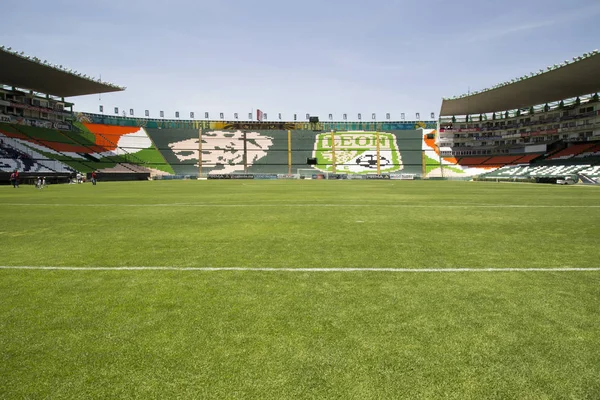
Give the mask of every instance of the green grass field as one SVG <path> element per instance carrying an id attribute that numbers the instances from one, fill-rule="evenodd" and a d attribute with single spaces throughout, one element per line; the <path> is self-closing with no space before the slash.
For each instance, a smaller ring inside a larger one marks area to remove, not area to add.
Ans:
<path id="1" fill-rule="evenodd" d="M 398 181 L 160 181 L 51 186 L 45 189 L 0 187 L 1 266 L 75 267 L 68 270 L 0 269 L 0 399 L 140 398 L 266 399 L 509 398 L 600 399 L 600 271 L 523 271 L 483 272 L 489 268 L 598 268 L 600 249 L 600 188 L 500 183 Z M 388 272 L 371 268 L 428 269 L 471 268 L 482 272 Z M 88 267 L 195 267 L 191 270 L 93 270 Z M 297 268 L 337 268 L 329 272 L 288 271 Z M 237 267 L 243 270 L 196 270 L 208 267 Z M 278 271 L 257 271 L 244 268 L 286 268 Z"/>

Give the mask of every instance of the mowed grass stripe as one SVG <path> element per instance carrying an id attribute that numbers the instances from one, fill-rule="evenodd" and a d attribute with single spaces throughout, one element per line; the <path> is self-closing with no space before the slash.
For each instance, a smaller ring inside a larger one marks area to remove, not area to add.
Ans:
<path id="1" fill-rule="evenodd" d="M 302 204 L 279 203 L 275 204 L 271 203 L 241 204 L 223 204 L 213 203 L 209 204 L 189 203 L 168 203 L 146 204 L 127 204 L 123 203 L 109 204 L 105 203 L 101 204 L 83 204 L 61 203 L 4 203 L 5 206 L 18 207 L 30 207 L 34 206 L 39 207 L 306 207 L 310 208 L 323 207 L 367 207 L 376 206 L 392 208 L 600 208 L 600 205 L 553 205 L 531 204 L 436 204 L 438 205 L 430 204 L 426 205 L 420 204 L 400 204 L 380 203 L 346 204 L 324 204 L 320 203 Z"/>
<path id="2" fill-rule="evenodd" d="M 74 271 L 201 271 L 211 272 L 228 271 L 269 272 L 343 272 L 381 272 L 404 273 L 452 273 L 475 272 L 599 272 L 600 268 L 557 267 L 553 268 L 517 268 L 513 267 L 499 268 L 386 268 L 346 268 L 342 267 L 338 268 L 272 268 L 250 267 L 162 267 L 158 266 L 154 267 L 139 266 L 135 267 L 128 266 L 118 267 L 76 267 L 54 266 L 0 266 L 0 270 L 43 270 Z"/>

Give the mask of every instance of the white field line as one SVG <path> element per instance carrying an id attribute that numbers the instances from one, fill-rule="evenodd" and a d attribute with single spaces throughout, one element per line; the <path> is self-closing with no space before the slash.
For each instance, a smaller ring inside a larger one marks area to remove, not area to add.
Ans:
<path id="1" fill-rule="evenodd" d="M 47 207 L 308 207 L 368 207 L 375 206 L 397 208 L 600 208 L 600 205 L 542 205 L 494 204 L 446 204 L 434 205 L 412 204 L 387 204 L 375 203 L 353 204 L 304 203 L 260 204 L 235 204 L 203 203 L 168 203 L 146 204 L 128 204 L 124 203 L 114 204 L 102 203 L 104 204 L 78 204 L 56 203 L 0 203 L 0 206 Z"/>
<path id="2" fill-rule="evenodd" d="M 242 267 L 148 267 L 141 266 L 137 267 L 82 267 L 60 266 L 0 266 L 0 270 L 39 270 L 80 271 L 189 271 L 211 272 L 220 271 L 266 272 L 305 272 L 309 273 L 322 272 L 383 272 L 406 273 L 452 273 L 475 272 L 600 272 L 600 267 L 579 268 L 575 267 L 571 268 L 567 267 L 547 268 L 413 268 L 306 268 L 270 268 L 250 267 L 246 268 Z"/>

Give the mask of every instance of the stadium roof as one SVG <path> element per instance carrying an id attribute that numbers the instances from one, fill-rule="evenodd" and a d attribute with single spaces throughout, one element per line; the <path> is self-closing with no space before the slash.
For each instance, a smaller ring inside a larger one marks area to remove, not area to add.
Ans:
<path id="1" fill-rule="evenodd" d="M 592 52 L 583 56 L 574 58 L 572 62 L 567 61 L 563 64 L 547 68 L 547 73 L 542 70 L 536 73 L 494 86 L 494 88 L 461 96 L 458 98 L 444 99 L 439 116 L 469 115 L 518 109 L 576 97 L 582 95 L 600 92 L 600 53 L 596 50 Z"/>
<path id="2" fill-rule="evenodd" d="M 65 69 L 61 66 L 49 64 L 45 61 L 41 61 L 36 57 L 29 57 L 15 52 L 1 45 L 0 50 L 0 84 L 12 86 L 60 97 L 68 97 L 101 93 L 121 91 L 126 88 L 97 80 L 76 72 Z"/>

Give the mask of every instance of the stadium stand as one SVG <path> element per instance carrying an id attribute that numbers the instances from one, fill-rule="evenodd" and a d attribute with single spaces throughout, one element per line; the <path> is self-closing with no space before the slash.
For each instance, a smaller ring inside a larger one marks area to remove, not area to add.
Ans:
<path id="1" fill-rule="evenodd" d="M 494 156 L 483 162 L 483 165 L 499 165 L 497 166 L 512 164 L 522 156 Z"/>
<path id="2" fill-rule="evenodd" d="M 534 174 L 541 173 L 560 174 L 567 170 L 579 171 L 585 168 L 578 163 L 571 163 L 566 160 L 585 159 L 592 167 L 596 162 L 587 158 L 600 154 L 600 126 L 600 79 L 596 71 L 600 68 L 600 53 L 594 51 L 569 63 L 532 74 L 527 78 L 521 78 L 499 84 L 491 88 L 443 100 L 440 118 L 438 145 L 443 156 L 457 157 L 456 167 L 462 166 L 471 168 L 479 166 L 500 167 L 497 173 L 488 171 L 484 172 L 484 176 L 507 175 L 514 174 L 526 176 L 528 169 L 510 167 L 511 165 L 530 164 L 538 168 Z"/>
<path id="3" fill-rule="evenodd" d="M 51 159 L 40 153 L 33 150 L 25 145 L 18 139 L 6 136 L 0 133 L 0 170 L 4 172 L 9 172 L 17 169 L 22 172 L 43 173 L 47 174 L 58 173 L 70 173 L 75 170 L 57 160 Z"/>
<path id="4" fill-rule="evenodd" d="M 483 175 L 488 178 L 502 178 L 506 179 L 513 178 L 558 177 L 563 177 L 568 175 L 579 174 L 585 175 L 589 177 L 596 178 L 600 178 L 600 161 L 596 160 L 594 164 L 590 163 L 578 164 L 564 164 L 529 166 L 530 165 L 514 166 L 507 166 Z"/>
<path id="5" fill-rule="evenodd" d="M 290 169 L 294 173 L 299 169 L 307 168 L 306 159 L 312 157 L 327 157 L 329 149 L 323 148 L 322 153 L 319 149 L 328 145 L 329 132 L 302 130 L 296 130 L 288 136 L 288 132 L 283 130 L 249 130 L 244 133 L 240 131 L 211 130 L 207 129 L 202 135 L 202 157 L 203 173 L 233 173 L 286 174 Z M 165 129 L 145 128 L 148 134 L 176 175 L 199 175 L 199 131 L 191 129 Z M 380 132 L 382 139 L 381 155 L 384 169 L 420 174 L 422 169 L 422 148 L 423 136 L 422 131 L 405 129 Z M 359 173 L 376 172 L 376 166 L 358 158 L 362 152 L 371 152 L 375 151 L 375 132 L 338 132 L 339 156 L 336 161 L 338 173 L 352 171 Z M 331 160 L 324 168 L 331 168 Z M 358 140 L 358 144 L 352 144 L 354 140 Z"/>
<path id="6" fill-rule="evenodd" d="M 581 155 L 594 147 L 596 147 L 594 143 L 575 143 L 564 149 L 558 152 L 547 158 L 549 160 L 567 159 L 570 158 Z"/>
<path id="7" fill-rule="evenodd" d="M 600 144 L 598 144 L 593 147 L 586 150 L 575 156 L 573 157 L 577 158 L 580 158 L 596 156 L 600 156 Z"/>
<path id="8" fill-rule="evenodd" d="M 141 143 L 140 139 L 133 139 L 134 148 L 123 148 L 105 141 L 104 146 L 94 143 L 94 135 L 79 130 L 67 131 L 62 131 L 45 128 L 17 125 L 1 124 L 0 131 L 6 144 L 6 148 L 3 155 L 5 164 L 15 167 L 25 172 L 32 170 L 32 162 L 40 164 L 36 171 L 49 173 L 58 172 L 63 173 L 77 171 L 87 173 L 95 170 L 113 173 L 140 173 L 149 174 L 149 170 L 143 166 L 144 161 L 135 157 L 129 152 L 141 150 L 135 147 Z M 23 154 L 16 154 L 14 150 L 9 149 L 18 149 Z M 25 163 L 29 158 L 33 161 Z M 9 158 L 14 161 L 8 163 Z"/>
<path id="9" fill-rule="evenodd" d="M 73 104 L 65 101 L 63 97 L 124 90 L 118 86 L 92 80 L 46 65 L 26 64 L 36 75 L 28 77 L 6 75 L 10 81 L 0 82 L 0 134 L 6 139 L 0 151 L 2 172 L 14 167 L 27 171 L 39 171 L 59 173 L 99 171 L 106 175 L 131 175 L 172 174 L 176 176 L 194 176 L 214 173 L 287 174 L 306 168 L 308 158 L 318 158 L 315 171 L 356 174 L 385 173 L 403 173 L 435 178 L 467 178 L 478 175 L 497 176 L 579 173 L 584 171 L 594 177 L 600 154 L 600 79 L 597 72 L 600 68 L 600 54 L 593 52 L 570 63 L 535 74 L 536 79 L 518 79 L 481 91 L 443 100 L 439 121 L 337 122 L 296 122 L 176 120 L 126 117 L 73 112 Z M 10 53 L 7 59 L 7 71 L 23 63 L 22 56 Z M 331 133 L 337 133 L 336 145 L 332 146 Z M 382 138 L 381 147 L 375 145 L 375 137 Z M 43 79 L 45 73 L 57 79 Z"/>
<path id="10" fill-rule="evenodd" d="M 529 154 L 524 156 L 523 156 L 516 160 L 515 162 L 509 164 L 521 164 L 528 163 L 544 155 L 540 154 Z"/>
<path id="11" fill-rule="evenodd" d="M 93 79 L 58 66 L 40 62 L 38 58 L 25 56 L 8 48 L 0 47 L 0 53 L 3 61 L 0 85 L 0 133 L 3 140 L 0 152 L 1 161 L 0 172 L 16 169 L 26 175 L 33 172 L 61 176 L 67 176 L 75 171 L 88 172 L 105 168 L 121 170 L 128 175 L 149 175 L 149 170 L 132 164 L 143 164 L 143 160 L 133 160 L 128 151 L 97 144 L 93 134 L 80 127 L 76 121 L 72 103 L 65 101 L 66 97 L 120 91 L 124 88 L 105 82 Z M 7 179 L 4 173 L 0 179 Z"/>
<path id="12" fill-rule="evenodd" d="M 463 157 L 459 159 L 459 163 L 460 165 L 469 166 L 477 166 L 486 164 L 486 162 L 492 158 L 489 157 Z"/>

